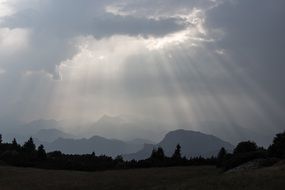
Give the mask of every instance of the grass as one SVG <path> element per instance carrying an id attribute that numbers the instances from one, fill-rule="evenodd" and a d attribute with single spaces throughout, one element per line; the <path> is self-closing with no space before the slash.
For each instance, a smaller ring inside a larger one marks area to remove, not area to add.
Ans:
<path id="1" fill-rule="evenodd" d="M 249 189 L 258 190 L 285 189 L 285 166 L 272 167 L 256 170 L 251 170 L 246 172 L 228 173 L 222 173 L 214 167 L 210 166 L 185 167 L 167 168 L 138 169 L 134 170 L 111 171 L 95 172 L 62 171 L 44 170 L 29 168 L 19 168 L 4 166 L 0 166 L 0 189 L 3 190 L 77 190 L 94 190 L 101 189 L 105 190 L 114 189 L 118 190 L 122 189 L 131 190 L 131 189 L 158 190 L 162 189 L 169 190 L 182 190 L 186 189 L 201 190 L 210 190 L 212 189 L 225 190 L 229 189 L 234 190 Z"/>

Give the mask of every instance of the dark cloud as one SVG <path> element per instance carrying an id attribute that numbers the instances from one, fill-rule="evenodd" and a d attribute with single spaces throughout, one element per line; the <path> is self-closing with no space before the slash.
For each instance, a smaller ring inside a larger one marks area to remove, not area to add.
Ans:
<path id="1" fill-rule="evenodd" d="M 110 11 L 115 10 L 112 12 L 119 14 L 134 15 L 142 17 L 158 17 L 176 16 L 182 14 L 189 14 L 191 10 L 195 8 L 202 9 L 206 9 L 210 8 L 219 4 L 223 0 L 210 1 L 212 0 L 179 0 L 175 1 L 171 0 L 154 0 L 156 1 L 148 0 L 118 0 L 120 1 L 115 1 L 109 5 L 110 9 Z"/>
<path id="2" fill-rule="evenodd" d="M 58 37 L 65 37 L 63 38 L 73 37 L 77 35 L 92 35 L 97 38 L 101 38 L 108 37 L 113 35 L 122 34 L 133 36 L 141 35 L 144 36 L 148 35 L 161 36 L 186 28 L 179 19 L 171 18 L 167 18 L 159 20 L 144 17 L 126 16 L 115 15 L 105 12 L 105 5 L 107 5 L 108 1 L 103 3 L 98 1 L 87 1 L 85 0 L 79 3 L 78 1 L 56 1 L 52 0 L 36 9 L 29 9 L 21 10 L 11 17 L 7 18 L 2 25 L 9 27 L 21 27 L 25 28 L 28 27 L 39 33 L 46 33 Z"/>
<path id="3" fill-rule="evenodd" d="M 2 27 L 13 28 L 27 28 L 31 31 L 30 48 L 24 53 L 17 57 L 5 59 L 3 61 L 7 70 L 45 70 L 56 76 L 55 70 L 57 64 L 73 56 L 77 50 L 73 41 L 77 36 L 92 35 L 97 38 L 107 38 L 113 35 L 148 36 L 163 36 L 170 33 L 184 29 L 186 27 L 179 19 L 173 18 L 167 18 L 159 20 L 144 17 L 126 16 L 121 16 L 115 15 L 105 12 L 105 6 L 112 1 L 94 1 L 86 0 L 82 1 L 66 0 L 60 1 L 50 0 L 27 8 L 15 7 L 19 9 L 15 14 L 4 19 L 1 24 Z"/>

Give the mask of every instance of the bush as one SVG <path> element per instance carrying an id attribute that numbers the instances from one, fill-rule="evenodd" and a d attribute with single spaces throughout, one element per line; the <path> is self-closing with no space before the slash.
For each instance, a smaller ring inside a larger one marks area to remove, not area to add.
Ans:
<path id="1" fill-rule="evenodd" d="M 267 152 L 263 150 L 258 150 L 253 152 L 239 153 L 240 154 L 227 155 L 224 162 L 223 161 L 222 167 L 226 170 L 231 169 L 245 163 L 250 161 L 252 160 L 259 159 L 263 159 L 267 158 Z"/>
<path id="2" fill-rule="evenodd" d="M 238 154 L 243 153 L 253 152 L 257 151 L 258 148 L 255 142 L 249 141 L 243 141 L 245 142 L 240 142 L 236 147 L 234 150 L 234 154 Z"/>

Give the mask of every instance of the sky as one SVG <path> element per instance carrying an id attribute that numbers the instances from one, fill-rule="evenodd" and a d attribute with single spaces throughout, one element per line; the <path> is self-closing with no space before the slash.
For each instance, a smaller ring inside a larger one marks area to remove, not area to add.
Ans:
<path id="1" fill-rule="evenodd" d="M 169 123 L 175 128 L 186 124 L 190 128 L 204 122 L 227 123 L 229 128 L 240 127 L 268 131 L 279 131 L 285 129 L 285 89 L 284 85 L 285 57 L 285 0 L 103 0 L 0 0 L 0 118 L 10 118 L 26 122 L 39 119 L 94 121 L 104 115 L 131 115 Z"/>

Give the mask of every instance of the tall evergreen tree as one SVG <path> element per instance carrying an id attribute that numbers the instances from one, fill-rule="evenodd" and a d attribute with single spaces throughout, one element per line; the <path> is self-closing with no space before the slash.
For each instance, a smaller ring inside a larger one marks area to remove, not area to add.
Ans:
<path id="1" fill-rule="evenodd" d="M 225 159 L 223 158 L 226 156 L 227 152 L 224 147 L 222 147 L 219 152 L 217 158 L 219 160 Z"/>
<path id="2" fill-rule="evenodd" d="M 157 157 L 159 160 L 163 160 L 165 157 L 164 151 L 162 147 L 159 147 L 157 150 Z"/>
<path id="3" fill-rule="evenodd" d="M 273 141 L 273 144 L 269 146 L 268 150 L 270 155 L 270 156 L 282 158 L 285 158 L 285 132 L 281 133 L 280 133 L 276 135 Z"/>
<path id="4" fill-rule="evenodd" d="M 46 152 L 43 145 L 40 145 L 38 148 L 37 155 L 38 153 L 38 158 L 41 160 L 43 160 L 47 158 Z"/>
<path id="5" fill-rule="evenodd" d="M 33 141 L 32 137 L 30 137 L 28 141 L 24 143 L 23 148 L 25 152 L 31 153 L 36 151 L 36 147 Z"/>
<path id="6" fill-rule="evenodd" d="M 222 147 L 219 152 L 217 156 L 217 167 L 222 167 L 224 161 L 227 154 L 227 152 L 225 148 L 223 147 Z"/>
<path id="7" fill-rule="evenodd" d="M 150 158 L 153 160 L 160 160 L 160 161 L 165 159 L 165 156 L 164 151 L 162 147 L 158 147 L 157 149 L 153 149 L 152 153 Z"/>
<path id="8" fill-rule="evenodd" d="M 171 158 L 174 160 L 178 160 L 177 161 L 182 159 L 181 154 L 181 148 L 180 144 L 177 144 L 176 148 Z"/>
<path id="9" fill-rule="evenodd" d="M 123 156 L 121 155 L 117 155 L 119 156 L 116 156 L 115 160 L 118 161 L 123 162 Z"/>
<path id="10" fill-rule="evenodd" d="M 12 142 L 12 148 L 15 150 L 19 149 L 20 147 L 17 142 L 15 138 L 14 138 Z"/>

